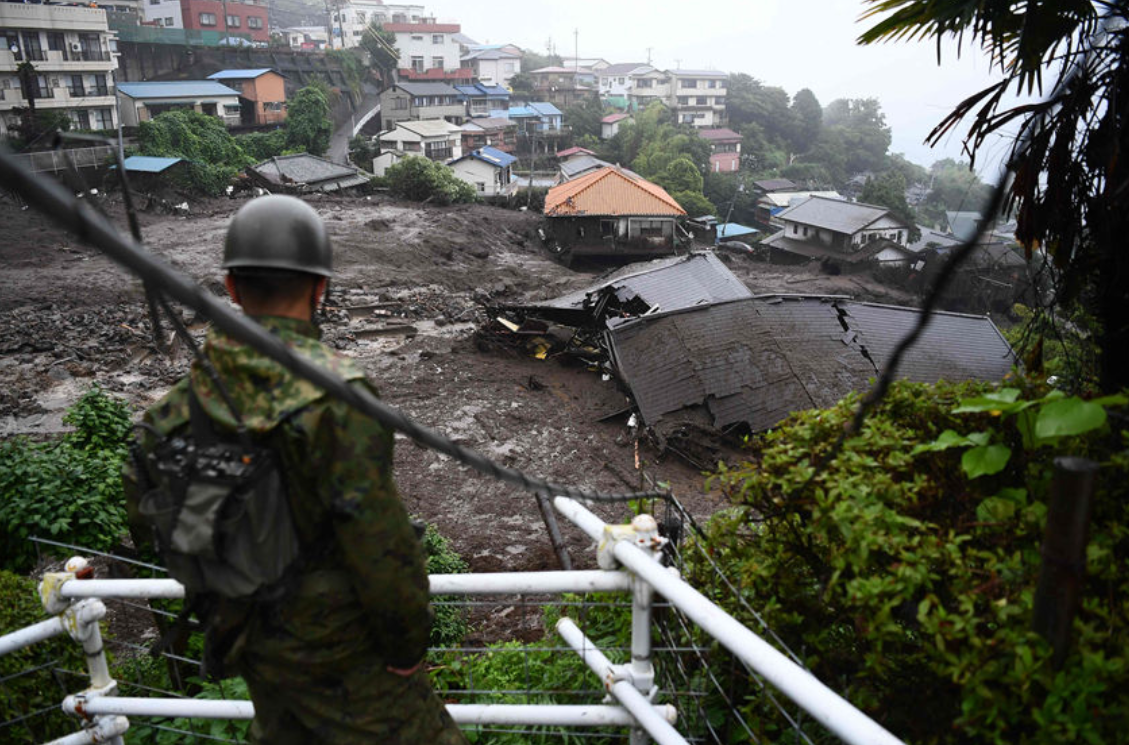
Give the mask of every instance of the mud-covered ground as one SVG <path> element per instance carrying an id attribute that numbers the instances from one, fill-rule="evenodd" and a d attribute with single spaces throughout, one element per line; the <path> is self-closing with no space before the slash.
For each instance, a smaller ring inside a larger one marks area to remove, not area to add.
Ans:
<path id="1" fill-rule="evenodd" d="M 624 417 L 597 421 L 626 407 L 627 399 L 615 384 L 586 369 L 476 347 L 472 332 L 485 318 L 483 304 L 549 298 L 591 283 L 603 267 L 568 269 L 553 261 L 536 239 L 537 215 L 483 206 L 439 208 L 374 197 L 310 197 L 327 223 L 336 249 L 337 271 L 324 330 L 330 343 L 360 360 L 387 400 L 421 422 L 509 466 L 558 481 L 606 491 L 624 491 L 639 486 L 635 439 Z M 60 431 L 62 411 L 95 382 L 139 408 L 154 402 L 186 369 L 191 355 L 175 342 L 168 357 L 153 345 L 140 283 L 95 250 L 56 227 L 47 216 L 0 200 L 0 437 L 22 434 L 41 436 Z M 488 479 L 399 437 L 396 458 L 396 479 L 409 510 L 438 526 L 476 571 L 513 571 L 555 568 L 555 561 L 533 497 Z M 226 223 L 243 200 L 192 201 L 187 216 L 145 211 L 140 216 L 142 235 L 150 249 L 214 292 L 220 293 L 220 252 Z M 726 261 L 754 292 L 832 293 L 896 303 L 913 303 L 909 296 L 864 277 L 830 277 L 802 268 L 771 266 L 744 256 L 726 255 Z M 637 456 L 648 477 L 669 482 L 695 515 L 705 516 L 719 506 L 717 497 L 704 492 L 702 475 L 679 459 L 659 455 L 643 443 Z M 564 527 L 574 562 L 592 565 L 594 550 L 578 531 Z M 112 195 L 93 203 L 125 230 L 122 207 Z M 623 518 L 624 508 L 596 507 L 608 519 Z M 186 310 L 183 319 L 199 334 L 205 325 Z"/>

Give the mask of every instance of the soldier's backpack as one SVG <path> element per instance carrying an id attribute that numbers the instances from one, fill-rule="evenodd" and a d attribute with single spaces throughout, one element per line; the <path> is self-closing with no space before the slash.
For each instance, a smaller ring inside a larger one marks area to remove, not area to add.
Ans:
<path id="1" fill-rule="evenodd" d="M 143 480 L 137 508 L 152 526 L 159 552 L 170 575 L 186 587 L 185 611 L 154 648 L 154 654 L 167 646 L 193 613 L 205 623 L 205 667 L 214 678 L 226 675 L 222 664 L 254 604 L 279 600 L 286 592 L 288 572 L 299 559 L 299 546 L 277 454 L 269 447 L 252 440 L 242 428 L 235 434 L 219 431 L 189 386 L 190 427 L 185 434 L 162 438 L 137 464 Z M 218 615 L 224 618 L 223 624 L 213 623 Z"/>

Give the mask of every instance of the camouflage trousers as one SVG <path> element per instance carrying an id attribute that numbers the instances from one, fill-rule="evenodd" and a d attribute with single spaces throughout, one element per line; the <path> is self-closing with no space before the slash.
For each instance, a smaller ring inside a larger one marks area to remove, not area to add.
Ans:
<path id="1" fill-rule="evenodd" d="M 432 688 L 426 672 L 420 671 L 404 679 L 383 671 L 365 670 L 365 665 L 358 665 L 338 684 L 325 686 L 309 680 L 307 685 L 281 685 L 244 672 L 256 713 L 250 732 L 250 741 L 257 745 L 370 745 L 467 745 L 467 741 Z"/>

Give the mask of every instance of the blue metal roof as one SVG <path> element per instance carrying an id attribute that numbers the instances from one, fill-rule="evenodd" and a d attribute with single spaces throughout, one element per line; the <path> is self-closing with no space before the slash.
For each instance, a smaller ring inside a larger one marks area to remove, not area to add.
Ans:
<path id="1" fill-rule="evenodd" d="M 527 105 L 540 115 L 551 115 L 561 116 L 564 114 L 551 103 L 545 102 L 531 102 Z"/>
<path id="2" fill-rule="evenodd" d="M 509 99 L 510 95 L 508 90 L 499 86 L 490 86 L 479 83 L 469 85 L 456 85 L 455 88 L 461 95 L 469 97 L 478 97 L 485 96 L 488 98 L 500 98 Z"/>
<path id="3" fill-rule="evenodd" d="M 524 106 L 520 107 L 509 107 L 508 114 L 509 118 L 521 118 L 523 117 L 536 118 L 540 116 L 540 114 L 530 106 Z"/>
<path id="4" fill-rule="evenodd" d="M 183 158 L 142 156 L 134 156 L 127 157 L 123 162 L 124 169 L 128 172 L 161 173 L 177 163 L 183 162 Z"/>
<path id="5" fill-rule="evenodd" d="M 503 169 L 517 161 L 516 157 L 512 155 L 496 149 L 492 147 L 486 146 L 471 152 L 470 156 Z"/>
<path id="6" fill-rule="evenodd" d="M 717 226 L 717 235 L 719 239 L 741 235 L 754 234 L 760 232 L 756 229 L 735 223 L 722 223 Z"/>
<path id="7" fill-rule="evenodd" d="M 208 80 L 197 80 L 193 81 L 177 81 L 120 83 L 116 86 L 118 91 L 131 98 L 140 99 L 201 97 L 212 96 L 239 96 L 239 92 L 217 82 Z"/>
<path id="8" fill-rule="evenodd" d="M 221 70 L 206 77 L 210 80 L 241 79 L 253 79 L 270 72 L 275 72 L 270 68 L 263 68 L 259 69 L 233 69 Z"/>

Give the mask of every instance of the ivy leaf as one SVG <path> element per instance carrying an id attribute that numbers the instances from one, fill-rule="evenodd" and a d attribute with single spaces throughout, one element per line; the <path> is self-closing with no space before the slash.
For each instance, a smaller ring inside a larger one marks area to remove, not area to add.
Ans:
<path id="1" fill-rule="evenodd" d="M 953 409 L 953 413 L 974 413 L 978 412 L 1003 410 L 1010 411 L 1014 409 L 1014 405 L 1020 393 L 1019 389 L 1013 388 L 1005 388 L 998 391 L 988 393 L 982 396 L 962 400 L 957 407 Z"/>
<path id="2" fill-rule="evenodd" d="M 982 522 L 1003 522 L 1010 519 L 1017 512 L 1017 506 L 1015 502 L 998 496 L 993 496 L 985 499 L 977 506 L 976 511 L 977 518 Z"/>
<path id="3" fill-rule="evenodd" d="M 1106 412 L 1100 404 L 1084 401 L 1075 396 L 1047 403 L 1039 412 L 1035 426 L 1036 438 L 1044 440 L 1062 436 L 1078 435 L 1101 427 L 1106 421 Z"/>
<path id="4" fill-rule="evenodd" d="M 969 438 L 950 429 L 944 431 L 934 441 L 918 445 L 911 451 L 911 455 L 916 455 L 925 452 L 931 452 L 942 451 L 954 447 L 961 447 L 973 444 Z"/>
<path id="5" fill-rule="evenodd" d="M 962 468 L 968 478 L 973 479 L 985 475 L 990 475 L 1000 472 L 1006 466 L 1011 454 L 1010 447 L 1000 444 L 983 445 L 972 448 L 963 454 L 961 462 Z"/>

